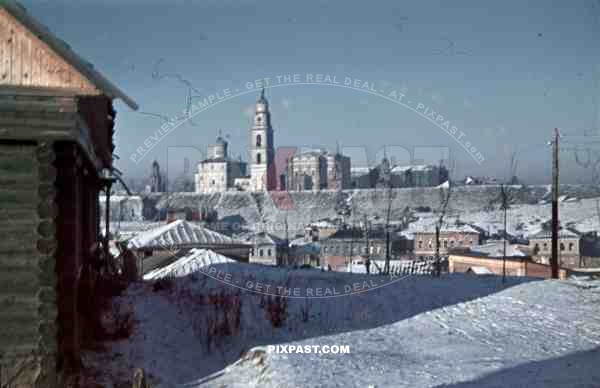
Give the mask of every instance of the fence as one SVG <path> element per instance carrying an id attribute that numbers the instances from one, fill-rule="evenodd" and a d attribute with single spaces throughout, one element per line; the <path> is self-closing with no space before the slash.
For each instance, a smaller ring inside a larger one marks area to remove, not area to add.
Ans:
<path id="1" fill-rule="evenodd" d="M 390 272 L 399 276 L 414 275 L 432 275 L 435 270 L 435 260 L 390 260 Z M 385 265 L 385 260 L 371 260 L 370 274 L 377 275 L 383 272 Z M 366 268 L 364 264 L 358 264 L 354 263 L 351 268 L 348 268 L 348 272 L 359 273 L 366 273 Z"/>

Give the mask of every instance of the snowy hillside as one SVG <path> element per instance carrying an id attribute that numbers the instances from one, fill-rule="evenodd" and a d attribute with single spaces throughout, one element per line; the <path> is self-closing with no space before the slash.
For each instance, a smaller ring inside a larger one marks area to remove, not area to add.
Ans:
<path id="1" fill-rule="evenodd" d="M 259 221 L 259 210 L 264 213 L 266 223 L 270 233 L 283 237 L 285 230 L 283 226 L 287 219 L 290 234 L 301 232 L 305 224 L 328 217 L 335 217 L 336 191 L 322 191 L 316 192 L 290 192 L 295 208 L 291 210 L 278 210 L 268 193 L 230 192 L 211 194 L 179 193 L 163 194 L 154 194 L 146 199 L 147 205 L 157 209 L 163 208 L 167 205 L 180 209 L 187 207 L 195 209 L 206 208 L 216 210 L 220 218 L 239 214 L 250 225 Z M 466 213 L 472 218 L 479 215 L 492 201 L 498 198 L 500 191 L 499 186 L 462 186 L 454 188 L 449 205 L 449 213 Z M 510 192 L 514 209 L 523 208 L 527 214 L 536 215 L 540 218 L 550 218 L 549 191 L 548 186 L 511 186 Z M 433 188 L 393 189 L 392 218 L 399 217 L 406 205 L 413 208 L 422 207 L 438 208 L 440 204 L 439 189 Z M 386 190 L 357 190 L 345 191 L 351 196 L 356 216 L 360 219 L 363 215 L 384 217 L 387 209 Z M 600 190 L 597 186 L 563 185 L 560 190 L 565 199 L 560 205 L 566 209 L 575 208 L 584 202 L 588 215 L 596 214 L 595 200 L 589 198 L 600 197 Z"/>
<path id="2" fill-rule="evenodd" d="M 526 237 L 541 230 L 543 223 L 551 219 L 551 204 L 514 204 L 507 212 L 507 231 L 510 235 Z M 562 227 L 573 227 L 580 232 L 596 231 L 600 230 L 600 214 L 596 212 L 597 198 L 592 198 L 569 202 L 563 202 L 559 204 L 559 215 Z M 499 233 L 503 230 L 503 212 L 497 209 L 492 211 L 477 210 L 473 211 L 450 211 L 446 219 L 446 224 L 450 225 L 455 224 L 457 220 L 477 226 L 490 234 Z M 410 230 L 418 230 L 427 227 L 431 228 L 435 221 L 434 215 L 430 213 L 419 213 L 420 220 L 410 225 Z"/>
<path id="3" fill-rule="evenodd" d="M 600 295 L 600 284 L 591 290 L 574 284 L 547 281 L 518 286 L 490 296 L 424 313 L 396 323 L 364 331 L 338 334 L 296 342 L 295 346 L 349 344 L 350 354 L 291 354 L 263 353 L 267 347 L 254 348 L 254 355 L 262 358 L 260 367 L 250 361 L 238 362 L 213 379 L 193 387 L 317 387 L 324 386 L 347 387 L 545 387 L 600 387 L 600 321 L 598 299 Z"/>
<path id="4" fill-rule="evenodd" d="M 549 220 L 551 216 L 551 204 L 512 204 L 507 213 L 507 228 L 510 235 L 526 237 L 539 231 L 543 223 Z M 597 211 L 598 198 L 589 198 L 576 201 L 564 201 L 559 204 L 559 215 L 562 226 L 573 227 L 581 232 L 600 230 L 600 215 Z M 459 210 L 451 207 L 445 219 L 445 225 L 455 225 L 457 221 L 474 225 L 491 234 L 500 234 L 503 228 L 503 212 L 497 208 L 493 210 L 478 208 Z M 278 221 L 271 222 L 267 221 L 267 228 L 272 234 L 282 237 L 285 232 L 285 217 L 287 213 L 290 233 L 291 234 L 302 231 L 305 224 L 324 218 L 323 214 L 331 214 L 321 209 L 302 208 L 306 211 L 278 211 L 274 208 L 267 217 Z M 113 231 L 119 230 L 123 235 L 134 236 L 141 231 L 153 229 L 164 225 L 164 223 L 148 222 L 122 222 L 118 225 L 114 224 L 110 225 Z M 412 232 L 429 228 L 432 231 L 437 218 L 433 212 L 417 212 L 418 221 L 411 223 L 407 235 L 412 238 Z M 241 216 L 248 222 L 257 222 L 256 215 L 247 215 L 256 211 L 254 207 L 240 209 L 245 216 Z"/>
<path id="5" fill-rule="evenodd" d="M 534 281 L 512 277 L 505 287 L 497 277 L 474 277 L 458 274 L 436 278 L 415 275 L 392 281 L 384 277 L 319 271 L 310 269 L 294 270 L 235 263 L 213 265 L 184 278 L 134 284 L 115 302 L 116 310 L 132 311 L 135 324 L 131 338 L 110 344 L 105 352 L 85 354 L 86 366 L 97 371 L 96 380 L 110 387 L 109 381 L 128 381 L 134 368 L 143 367 L 150 375 L 155 387 L 365 387 L 403 387 L 480 386 L 519 386 L 538 387 L 589 386 L 600 377 L 598 347 L 600 343 L 600 284 L 591 282 L 557 281 Z M 317 345 L 349 345 L 350 354 L 262 354 L 262 350 L 272 344 Z M 307 289 L 350 289 L 359 286 L 358 293 L 305 298 Z M 270 295 L 277 286 L 300 290 L 297 297 L 281 298 Z M 544 374 L 539 372 L 542 365 L 557 366 Z"/>

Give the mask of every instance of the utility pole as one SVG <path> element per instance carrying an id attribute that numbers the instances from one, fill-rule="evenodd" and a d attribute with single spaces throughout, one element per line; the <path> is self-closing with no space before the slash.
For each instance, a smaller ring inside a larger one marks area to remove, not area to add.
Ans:
<path id="1" fill-rule="evenodd" d="M 557 128 L 555 128 L 553 147 L 553 157 L 552 202 L 552 250 L 551 263 L 552 279 L 558 279 L 559 275 L 558 250 L 559 215 L 558 213 L 559 181 L 559 147 L 558 143 L 559 139 L 559 132 Z"/>
<path id="2" fill-rule="evenodd" d="M 369 232 L 368 219 L 366 214 L 364 217 L 364 228 L 365 244 L 366 248 L 365 251 L 365 265 L 367 270 L 367 274 L 371 273 L 370 272 L 370 266 L 371 262 L 370 261 L 369 240 Z"/>
<path id="3" fill-rule="evenodd" d="M 290 252 L 290 248 L 289 244 L 290 244 L 289 240 L 288 219 L 288 215 L 286 210 L 285 219 L 285 250 L 283 253 L 283 258 L 282 263 L 279 264 L 282 265 L 289 265 Z"/>
<path id="4" fill-rule="evenodd" d="M 502 201 L 502 207 L 504 214 L 504 224 L 503 259 L 503 270 L 502 283 L 506 283 L 506 255 L 507 233 L 507 211 L 508 205 L 506 189 L 503 183 L 501 187 Z"/>
<path id="5" fill-rule="evenodd" d="M 352 274 L 353 270 L 353 253 L 354 237 L 355 223 L 353 217 L 352 221 L 351 230 L 350 250 L 350 259 L 349 261 L 350 265 L 350 271 Z M 354 214 L 351 216 L 354 217 Z"/>

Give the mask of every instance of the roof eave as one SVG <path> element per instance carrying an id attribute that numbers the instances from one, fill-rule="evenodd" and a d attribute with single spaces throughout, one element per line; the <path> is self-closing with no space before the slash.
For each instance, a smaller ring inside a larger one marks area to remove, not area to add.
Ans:
<path id="1" fill-rule="evenodd" d="M 106 95 L 112 99 L 120 99 L 133 110 L 138 110 L 139 107 L 135 101 L 128 96 L 100 73 L 94 69 L 93 65 L 86 61 L 72 50 L 68 44 L 57 37 L 45 26 L 28 13 L 25 7 L 13 0 L 0 0 L 0 7 L 4 8 L 22 24 L 77 70 Z"/>

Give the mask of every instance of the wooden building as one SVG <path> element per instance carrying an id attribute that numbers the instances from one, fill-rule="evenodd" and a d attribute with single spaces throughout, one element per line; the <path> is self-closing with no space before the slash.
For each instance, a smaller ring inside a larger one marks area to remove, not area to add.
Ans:
<path id="1" fill-rule="evenodd" d="M 207 249 L 241 262 L 248 262 L 252 246 L 246 242 L 214 231 L 194 223 L 182 220 L 176 220 L 139 233 L 127 242 L 127 248 L 137 256 L 138 261 L 137 265 L 140 277 L 147 272 L 171 263 L 186 254 L 192 249 Z"/>
<path id="2" fill-rule="evenodd" d="M 93 259 L 90 249 L 99 238 L 98 196 L 112 171 L 114 111 L 112 101 L 119 98 L 133 109 L 137 109 L 136 104 L 36 20 L 19 4 L 11 0 L 1 0 L 0 5 L 0 226 L 2 238 L 0 246 L 0 386 L 37 387 L 63 386 L 62 371 L 79 361 L 81 318 L 79 306 L 86 301 L 77 300 L 82 269 Z"/>

